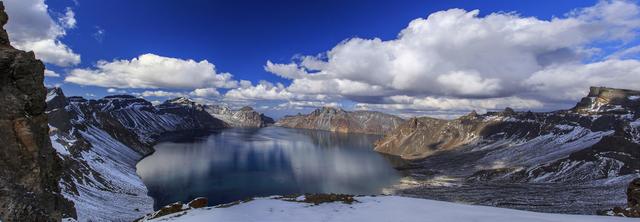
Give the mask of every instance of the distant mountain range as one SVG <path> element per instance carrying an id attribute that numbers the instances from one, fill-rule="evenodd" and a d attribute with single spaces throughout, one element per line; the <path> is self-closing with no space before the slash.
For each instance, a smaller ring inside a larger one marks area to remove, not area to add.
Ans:
<path id="1" fill-rule="evenodd" d="M 328 107 L 323 107 L 305 115 L 301 114 L 293 116 L 286 116 L 275 123 L 276 126 L 307 129 L 333 131 L 333 132 L 352 133 L 377 134 L 381 135 L 389 132 L 405 121 L 402 118 L 392 115 L 374 111 L 346 111 L 340 108 Z"/>

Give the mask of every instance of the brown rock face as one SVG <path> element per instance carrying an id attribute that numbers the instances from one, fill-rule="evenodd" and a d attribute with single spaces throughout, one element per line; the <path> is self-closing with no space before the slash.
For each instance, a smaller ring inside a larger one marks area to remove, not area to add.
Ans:
<path id="1" fill-rule="evenodd" d="M 187 205 L 192 208 L 199 208 L 206 207 L 208 204 L 208 199 L 203 197 L 199 197 L 189 202 Z"/>
<path id="2" fill-rule="evenodd" d="M 640 212 L 640 178 L 637 178 L 630 183 L 628 189 L 627 188 L 628 206 L 630 208 L 635 209 Z"/>
<path id="3" fill-rule="evenodd" d="M 6 31 L 3 28 L 0 32 L 0 160 L 0 220 L 5 221 L 59 221 L 64 217 L 75 217 L 75 212 L 72 203 L 62 197 L 58 184 L 62 170 L 60 165 L 60 161 L 51 145 L 48 133 L 47 117 L 45 113 L 45 98 L 46 90 L 43 84 L 44 74 L 44 64 L 36 59 L 34 53 L 17 50 L 10 46 Z M 8 18 L 0 1 L 0 24 L 5 25 Z"/>

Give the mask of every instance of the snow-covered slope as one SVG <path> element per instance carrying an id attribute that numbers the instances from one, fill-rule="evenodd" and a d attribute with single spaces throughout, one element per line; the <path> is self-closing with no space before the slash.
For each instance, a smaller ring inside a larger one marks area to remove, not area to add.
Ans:
<path id="1" fill-rule="evenodd" d="M 125 95 L 110 96 L 97 100 L 88 100 L 78 97 L 65 97 L 59 87 L 49 90 L 47 97 L 47 113 L 51 130 L 50 135 L 53 146 L 63 161 L 63 179 L 59 182 L 64 196 L 74 202 L 79 221 L 132 221 L 153 210 L 153 199 L 147 195 L 147 190 L 142 181 L 136 173 L 135 165 L 143 156 L 151 153 L 153 143 L 162 133 L 183 130 L 218 128 L 227 127 L 225 123 L 213 117 L 202 110 L 188 106 L 180 107 L 167 105 L 156 107 L 146 100 Z"/>
<path id="2" fill-rule="evenodd" d="M 378 222 L 385 222 L 389 221 L 400 222 L 508 222 L 516 221 L 521 222 L 614 222 L 637 221 L 629 218 L 541 213 L 490 207 L 468 205 L 446 202 L 395 196 L 378 196 L 374 197 L 367 196 L 363 197 L 355 197 L 357 202 L 350 204 L 338 202 L 323 203 L 318 205 L 302 202 L 304 197 L 286 200 L 278 197 L 260 198 L 235 205 L 195 209 L 164 216 L 150 221 L 182 221 L 186 222 L 203 221 L 224 221 L 233 222 L 238 221 L 249 222 L 253 221 L 260 222 L 300 221 L 313 222 L 350 222 L 355 221 Z"/>

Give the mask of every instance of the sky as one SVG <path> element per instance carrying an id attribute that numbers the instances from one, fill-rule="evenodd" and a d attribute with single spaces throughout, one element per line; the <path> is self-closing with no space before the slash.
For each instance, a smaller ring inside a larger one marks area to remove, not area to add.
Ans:
<path id="1" fill-rule="evenodd" d="M 505 109 L 544 111 L 570 108 L 594 86 L 640 89 L 640 69 L 639 52 L 640 4 L 636 1 L 419 1 L 333 0 L 311 1 L 275 0 L 203 1 L 159 1 L 20 0 L 4 0 L 9 22 L 5 27 L 15 48 L 34 51 L 47 67 L 45 85 L 62 87 L 66 94 L 95 99 L 114 94 L 132 94 L 156 103 L 178 96 L 188 97 L 201 103 L 224 104 L 237 108 L 247 105 L 276 118 L 286 114 L 305 113 L 322 106 L 338 106 L 348 110 L 376 110 L 405 116 L 428 116 L 451 118 L 474 110 L 481 112 Z"/>

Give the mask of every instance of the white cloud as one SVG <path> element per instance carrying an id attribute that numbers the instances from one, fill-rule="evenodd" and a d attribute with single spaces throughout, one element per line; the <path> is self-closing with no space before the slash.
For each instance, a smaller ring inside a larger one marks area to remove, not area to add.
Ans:
<path id="1" fill-rule="evenodd" d="M 214 88 L 198 88 L 200 89 L 195 89 L 194 91 L 190 93 L 190 95 L 198 97 L 215 97 L 220 96 L 220 93 Z"/>
<path id="2" fill-rule="evenodd" d="M 238 86 L 238 82 L 232 79 L 232 75 L 228 73 L 218 73 L 214 65 L 206 60 L 196 61 L 189 59 L 184 59 L 165 57 L 153 54 L 145 54 L 130 60 L 99 61 L 94 69 L 73 69 L 65 79 L 66 82 L 70 82 L 82 85 L 91 85 L 104 87 L 123 88 L 147 88 L 151 89 L 160 88 L 192 89 L 203 88 L 232 88 Z"/>
<path id="3" fill-rule="evenodd" d="M 285 103 L 282 103 L 272 108 L 272 109 L 277 110 L 300 109 L 310 108 L 327 107 L 341 107 L 341 104 L 337 102 L 312 101 L 311 101 L 289 101 Z"/>
<path id="4" fill-rule="evenodd" d="M 101 43 L 104 39 L 104 36 L 106 31 L 102 28 L 99 26 L 95 26 L 96 31 L 94 32 L 93 36 L 96 40 L 97 41 Z"/>
<path id="5" fill-rule="evenodd" d="M 65 14 L 61 17 L 59 18 L 59 22 L 64 28 L 68 29 L 75 28 L 77 22 L 75 18 L 75 14 L 71 8 L 67 7 L 66 10 Z"/>
<path id="6" fill-rule="evenodd" d="M 524 17 L 514 13 L 494 13 L 481 17 L 478 10 L 451 9 L 434 13 L 425 18 L 415 19 L 392 40 L 354 38 L 345 40 L 320 56 L 302 56 L 292 63 L 276 64 L 268 60 L 265 70 L 292 81 L 291 85 L 282 89 L 298 96 L 320 94 L 340 96 L 365 104 L 373 103 L 387 108 L 404 109 L 451 109 L 496 109 L 508 106 L 515 108 L 537 108 L 543 106 L 543 102 L 561 100 L 574 102 L 577 96 L 583 96 L 590 85 L 636 88 L 640 77 L 640 64 L 635 60 L 598 60 L 604 51 L 596 47 L 601 43 L 626 48 L 626 43 L 636 39 L 640 25 L 640 7 L 631 1 L 602 1 L 591 7 L 574 10 L 561 17 L 544 20 L 533 17 Z M 411 95 L 410 103 L 399 103 L 389 100 L 395 96 Z"/>
<path id="7" fill-rule="evenodd" d="M 551 99 L 560 100 L 576 100 L 586 95 L 590 86 L 602 86 L 632 89 L 638 89 L 640 82 L 640 61 L 636 60 L 607 60 L 588 64 L 574 64 L 550 67 L 546 69 L 538 71 L 525 80 L 525 85 L 535 90 L 540 95 Z"/>
<path id="8" fill-rule="evenodd" d="M 359 103 L 355 105 L 360 109 L 372 109 L 395 110 L 411 110 L 434 111 L 465 111 L 476 110 L 480 112 L 485 112 L 488 110 L 492 110 L 501 109 L 505 107 L 509 107 L 517 109 L 533 109 L 543 107 L 542 103 L 533 99 L 525 99 L 517 97 L 506 97 L 498 98 L 476 99 L 454 98 L 431 97 L 412 97 L 403 95 L 401 96 L 393 96 L 384 98 L 385 104 L 375 104 Z"/>
<path id="9" fill-rule="evenodd" d="M 49 70 L 45 70 L 44 73 L 45 76 L 50 77 L 60 77 L 60 74 L 57 73 L 53 71 Z"/>
<path id="10" fill-rule="evenodd" d="M 265 81 L 261 81 L 255 86 L 246 86 L 229 90 L 225 95 L 225 99 L 230 100 L 287 100 L 292 99 L 294 95 L 285 89 L 284 85 L 280 83 L 275 84 Z"/>
<path id="11" fill-rule="evenodd" d="M 125 94 L 128 92 L 125 90 L 119 90 L 114 88 L 111 88 L 107 89 L 108 94 L 109 93 L 116 94 Z"/>
<path id="12" fill-rule="evenodd" d="M 154 91 L 144 91 L 141 93 L 133 93 L 134 95 L 142 97 L 173 97 L 171 98 L 180 97 L 188 97 L 187 94 L 178 92 L 170 92 L 161 90 L 158 90 Z"/>
<path id="13" fill-rule="evenodd" d="M 62 66 L 68 66 L 80 64 L 80 56 L 65 44 L 59 40 L 66 35 L 66 29 L 75 27 L 76 21 L 74 12 L 68 7 L 65 14 L 55 21 L 49 14 L 48 7 L 43 0 L 11 0 L 5 2 L 6 11 L 10 18 L 6 27 L 8 33 L 13 46 L 20 49 L 35 52 L 37 58 L 42 60 L 46 63 Z"/>

